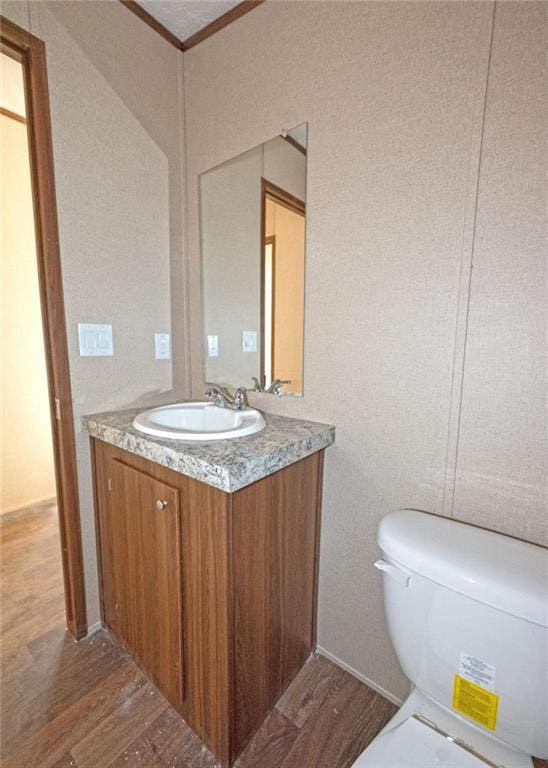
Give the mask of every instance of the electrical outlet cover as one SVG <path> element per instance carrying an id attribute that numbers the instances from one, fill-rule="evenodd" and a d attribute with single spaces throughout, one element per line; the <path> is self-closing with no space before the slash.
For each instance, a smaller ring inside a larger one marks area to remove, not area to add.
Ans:
<path id="1" fill-rule="evenodd" d="M 208 357 L 219 357 L 219 339 L 217 335 L 207 335 L 207 351 Z"/>
<path id="2" fill-rule="evenodd" d="M 242 352 L 257 352 L 257 331 L 242 331 Z"/>
<path id="3" fill-rule="evenodd" d="M 155 359 L 159 360 L 163 360 L 170 359 L 170 333 L 154 333 L 155 349 Z"/>

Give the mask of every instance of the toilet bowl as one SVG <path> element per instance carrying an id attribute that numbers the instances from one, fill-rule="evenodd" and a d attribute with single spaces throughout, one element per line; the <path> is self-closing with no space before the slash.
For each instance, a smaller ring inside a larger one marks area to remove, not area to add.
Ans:
<path id="1" fill-rule="evenodd" d="M 532 768 L 531 755 L 548 758 L 548 551 L 544 548 L 458 522 L 413 510 L 401 510 L 385 517 L 379 527 L 378 540 L 383 556 L 375 564 L 382 572 L 385 609 L 391 640 L 401 665 L 412 684 L 412 692 L 397 713 L 354 763 L 354 768 L 475 768 L 485 767 Z"/>

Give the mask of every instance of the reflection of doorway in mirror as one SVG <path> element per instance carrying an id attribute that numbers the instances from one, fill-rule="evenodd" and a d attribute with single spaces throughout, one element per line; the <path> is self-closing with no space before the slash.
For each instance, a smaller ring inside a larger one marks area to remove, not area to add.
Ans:
<path id="1" fill-rule="evenodd" d="M 303 389 L 304 288 L 305 222 L 305 203 L 282 189 L 263 179 L 263 207 L 264 239 L 262 273 L 262 353 L 261 357 L 263 386 L 268 387 L 274 379 L 291 380 L 290 384 L 284 386 L 283 391 L 289 393 L 301 393 Z"/>
<path id="2" fill-rule="evenodd" d="M 273 338 L 273 323 L 274 319 L 273 314 L 274 305 L 273 298 L 273 283 L 275 251 L 275 236 L 265 237 L 264 250 L 264 260 L 263 319 L 263 342 L 262 346 L 263 352 L 263 374 L 264 378 L 263 387 L 268 388 L 273 381 L 272 372 Z"/>

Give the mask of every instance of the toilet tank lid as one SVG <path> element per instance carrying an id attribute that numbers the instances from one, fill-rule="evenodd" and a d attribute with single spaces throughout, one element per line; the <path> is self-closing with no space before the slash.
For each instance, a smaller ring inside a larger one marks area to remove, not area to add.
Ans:
<path id="1" fill-rule="evenodd" d="M 378 542 L 383 552 L 405 568 L 454 591 L 517 617 L 548 627 L 548 549 L 453 520 L 414 510 L 407 509 L 393 512 L 382 519 L 378 531 Z"/>

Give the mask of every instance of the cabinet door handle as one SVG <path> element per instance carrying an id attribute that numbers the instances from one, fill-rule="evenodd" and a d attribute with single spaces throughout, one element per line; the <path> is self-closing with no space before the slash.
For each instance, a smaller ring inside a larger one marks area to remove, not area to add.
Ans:
<path id="1" fill-rule="evenodd" d="M 158 499 L 155 503 L 155 507 L 156 511 L 162 511 L 167 507 L 168 503 L 166 500 Z"/>

